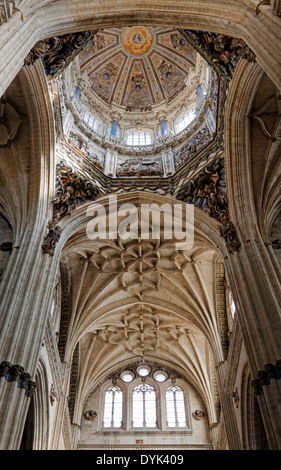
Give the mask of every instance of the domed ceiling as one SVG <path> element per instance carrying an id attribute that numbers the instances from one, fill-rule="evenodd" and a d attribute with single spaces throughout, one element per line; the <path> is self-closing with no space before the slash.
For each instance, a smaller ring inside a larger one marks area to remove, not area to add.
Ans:
<path id="1" fill-rule="evenodd" d="M 162 103 L 168 103 L 176 97 L 184 93 L 190 74 L 196 67 L 197 52 L 178 30 L 137 26 L 120 29 L 104 29 L 88 42 L 87 47 L 79 54 L 80 70 L 88 75 L 92 92 L 105 103 L 110 106 L 114 104 L 128 111 L 148 111 Z"/>

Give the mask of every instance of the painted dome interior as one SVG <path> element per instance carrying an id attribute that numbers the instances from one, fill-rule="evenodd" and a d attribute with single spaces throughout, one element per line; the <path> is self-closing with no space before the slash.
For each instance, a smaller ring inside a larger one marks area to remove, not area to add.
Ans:
<path id="1" fill-rule="evenodd" d="M 174 174 L 200 150 L 214 140 L 217 131 L 218 75 L 190 42 L 187 35 L 178 29 L 141 26 L 105 29 L 94 34 L 83 49 L 62 75 L 60 98 L 65 115 L 63 119 L 63 132 L 69 144 L 83 151 L 90 162 L 109 178 L 165 178 Z M 66 160 L 64 154 L 61 159 Z"/>

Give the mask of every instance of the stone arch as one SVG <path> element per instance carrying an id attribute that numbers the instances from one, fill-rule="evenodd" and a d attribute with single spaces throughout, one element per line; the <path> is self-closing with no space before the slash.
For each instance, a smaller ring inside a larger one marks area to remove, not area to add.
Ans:
<path id="1" fill-rule="evenodd" d="M 272 14 L 270 6 L 261 7 L 258 16 L 256 10 L 256 3 L 248 6 L 223 1 L 207 2 L 202 11 L 202 5 L 199 0 L 191 3 L 179 4 L 175 1 L 169 2 L 169 9 L 164 5 L 153 5 L 150 0 L 136 4 L 130 0 L 122 1 L 112 10 L 112 4 L 106 2 L 98 6 L 94 0 L 88 1 L 81 12 L 78 1 L 74 0 L 66 5 L 49 3 L 43 8 L 34 7 L 31 18 L 27 25 L 29 33 L 26 41 L 17 46 L 17 35 L 22 35 L 23 26 L 19 29 L 16 24 L 18 12 L 10 21 L 13 26 L 7 35 L 13 35 L 13 43 L 16 47 L 15 56 L 19 64 L 9 64 L 9 54 L 6 53 L 6 59 L 3 65 L 3 71 L 8 65 L 8 71 L 14 73 L 15 68 L 20 67 L 24 58 L 37 41 L 44 38 L 65 33 L 103 27 L 130 25 L 143 23 L 157 25 L 173 26 L 205 31 L 208 25 L 207 30 L 224 34 L 229 34 L 235 37 L 242 37 L 256 53 L 264 69 L 269 69 L 272 79 L 278 81 L 279 77 L 274 73 L 280 62 L 280 50 L 278 34 L 273 33 L 278 25 Z M 47 13 L 52 19 L 47 25 L 44 19 Z M 263 44 L 272 44 L 272 51 L 268 51 Z M 261 21 L 269 24 L 268 28 L 264 27 L 260 30 Z M 8 80 L 3 83 L 4 89 L 8 86 Z M 21 14 L 26 15 L 24 6 Z M 270 27 L 275 22 L 275 28 Z"/>

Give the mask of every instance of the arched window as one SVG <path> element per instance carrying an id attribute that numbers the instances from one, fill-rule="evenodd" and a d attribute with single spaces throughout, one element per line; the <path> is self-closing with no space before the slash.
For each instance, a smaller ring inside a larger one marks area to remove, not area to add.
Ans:
<path id="1" fill-rule="evenodd" d="M 128 134 L 127 139 L 127 145 L 138 146 L 140 146 L 151 145 L 152 141 L 151 136 L 149 133 L 139 132 L 134 132 L 136 133 L 132 133 Z"/>
<path id="2" fill-rule="evenodd" d="M 180 387 L 176 386 L 171 386 L 166 389 L 166 402 L 167 424 L 168 427 L 186 427 L 186 416 L 184 400 L 184 395 L 183 391 Z"/>
<path id="3" fill-rule="evenodd" d="M 194 120 L 196 116 L 195 111 L 196 110 L 192 109 L 179 120 L 176 127 L 178 133 L 179 132 L 180 132 L 185 128 Z"/>
<path id="4" fill-rule="evenodd" d="M 122 424 L 123 400 L 123 394 L 122 389 L 116 386 L 110 386 L 105 392 L 104 404 L 103 425 L 106 428 L 120 428 Z"/>
<path id="5" fill-rule="evenodd" d="M 155 389 L 150 385 L 146 384 L 142 384 L 137 386 L 133 390 L 133 427 L 152 428 L 156 428 L 156 396 Z"/>
<path id="6" fill-rule="evenodd" d="M 81 115 L 83 119 L 84 122 L 91 128 L 96 131 L 98 131 L 99 126 L 98 122 L 92 115 L 85 111 L 82 111 Z"/>

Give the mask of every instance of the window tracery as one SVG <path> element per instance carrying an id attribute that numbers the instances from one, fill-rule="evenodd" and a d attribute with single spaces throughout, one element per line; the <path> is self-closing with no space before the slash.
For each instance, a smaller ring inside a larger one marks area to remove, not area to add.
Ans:
<path id="1" fill-rule="evenodd" d="M 105 385 L 101 392 L 101 396 L 103 411 L 100 431 L 113 430 L 135 430 L 143 432 L 150 431 L 190 431 L 190 426 L 187 390 L 184 385 L 184 381 L 180 379 L 180 384 L 176 383 L 175 374 L 161 368 L 155 368 L 145 364 L 141 364 L 133 370 L 126 369 L 119 373 L 119 379 L 112 378 L 112 385 Z"/>
<path id="2" fill-rule="evenodd" d="M 123 392 L 121 388 L 117 386 L 113 386 L 106 389 L 104 396 L 104 405 L 103 424 L 104 428 L 121 428 L 122 422 L 123 400 Z"/>

